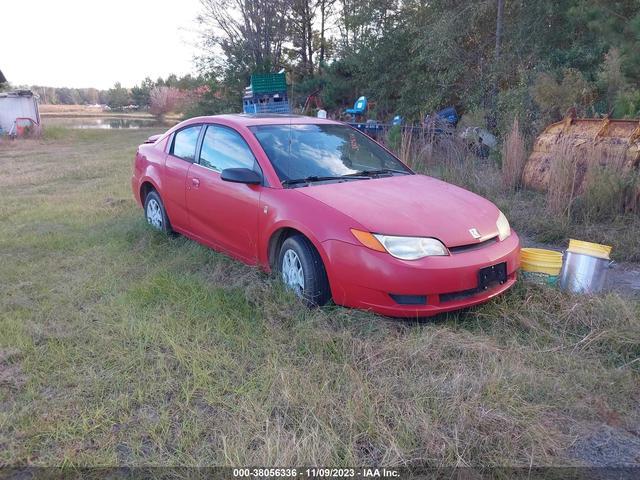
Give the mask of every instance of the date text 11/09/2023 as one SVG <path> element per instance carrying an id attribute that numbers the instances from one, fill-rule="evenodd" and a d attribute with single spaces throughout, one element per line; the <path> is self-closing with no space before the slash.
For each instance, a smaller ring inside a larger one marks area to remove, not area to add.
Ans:
<path id="1" fill-rule="evenodd" d="M 262 478 L 268 477 L 293 478 L 297 477 L 304 478 L 400 478 L 398 470 L 383 468 L 287 468 L 233 468 L 233 476 L 236 478 L 253 478 L 257 477 Z"/>

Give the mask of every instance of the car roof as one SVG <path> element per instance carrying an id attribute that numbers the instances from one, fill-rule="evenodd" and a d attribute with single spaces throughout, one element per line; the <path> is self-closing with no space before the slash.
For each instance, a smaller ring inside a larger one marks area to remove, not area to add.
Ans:
<path id="1" fill-rule="evenodd" d="M 206 116 L 190 119 L 189 122 L 196 121 L 211 122 L 222 121 L 228 125 L 241 126 L 274 125 L 303 124 L 340 124 L 340 122 L 331 120 L 292 114 L 268 114 L 227 114 L 210 116 Z"/>

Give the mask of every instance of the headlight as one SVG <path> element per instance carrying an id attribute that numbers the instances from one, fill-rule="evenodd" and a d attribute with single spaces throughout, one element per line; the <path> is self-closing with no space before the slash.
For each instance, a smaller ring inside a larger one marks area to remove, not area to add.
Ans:
<path id="1" fill-rule="evenodd" d="M 509 223 L 505 215 L 500 211 L 499 216 L 496 222 L 496 226 L 498 230 L 498 236 L 500 241 L 501 241 L 507 238 L 511 235 L 511 231 Z"/>
<path id="2" fill-rule="evenodd" d="M 389 236 L 378 234 L 372 234 L 383 246 L 388 253 L 397 258 L 405 260 L 414 260 L 429 256 L 443 256 L 448 255 L 447 249 L 439 240 L 432 238 L 410 237 Z"/>
<path id="3" fill-rule="evenodd" d="M 405 260 L 416 260 L 428 256 L 444 256 L 449 255 L 447 248 L 438 240 L 433 238 L 394 236 L 375 234 L 355 229 L 351 229 L 352 234 L 365 246 L 374 250 L 382 252 L 386 252 L 397 258 Z"/>
<path id="4" fill-rule="evenodd" d="M 379 234 L 375 234 L 355 229 L 351 229 L 352 234 L 365 246 L 374 250 L 382 252 L 386 252 L 397 258 L 405 260 L 414 260 L 429 256 L 444 256 L 449 255 L 447 248 L 438 240 L 433 238 L 413 237 L 391 236 Z"/>

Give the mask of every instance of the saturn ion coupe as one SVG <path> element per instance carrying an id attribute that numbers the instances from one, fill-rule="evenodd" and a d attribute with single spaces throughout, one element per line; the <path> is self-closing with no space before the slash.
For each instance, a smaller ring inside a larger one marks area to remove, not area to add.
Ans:
<path id="1" fill-rule="evenodd" d="M 137 148 L 131 189 L 151 226 L 164 232 L 177 232 L 207 246 L 278 275 L 288 288 L 310 305 L 322 305 L 331 300 L 339 305 L 370 310 L 389 316 L 402 317 L 428 316 L 479 304 L 499 295 L 514 284 L 519 263 L 519 240 L 504 214 L 488 200 L 458 187 L 412 171 L 384 147 L 352 127 L 339 122 L 299 116 L 275 115 L 223 115 L 188 119 Z"/>

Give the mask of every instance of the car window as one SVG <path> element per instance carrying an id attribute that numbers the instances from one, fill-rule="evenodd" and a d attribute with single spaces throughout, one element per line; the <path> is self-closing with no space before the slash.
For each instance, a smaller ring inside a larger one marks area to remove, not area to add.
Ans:
<path id="1" fill-rule="evenodd" d="M 199 124 L 198 126 L 189 127 L 182 129 L 175 133 L 172 150 L 172 154 L 175 156 L 191 162 L 195 161 L 196 146 L 201 127 Z"/>
<path id="2" fill-rule="evenodd" d="M 250 127 L 257 138 L 281 180 L 297 179 L 313 176 L 334 176 L 353 175 L 363 171 L 388 169 L 400 172 L 411 173 L 403 164 L 373 140 L 356 130 L 347 126 L 330 124 L 297 124 L 292 125 L 266 125 Z"/>
<path id="3" fill-rule="evenodd" d="M 249 147 L 240 134 L 230 128 L 213 125 L 209 125 L 205 133 L 200 154 L 200 158 L 199 163 L 204 166 L 213 169 L 217 171 L 221 171 L 227 168 L 244 168 L 257 169 L 257 164 L 255 158 Z"/>

